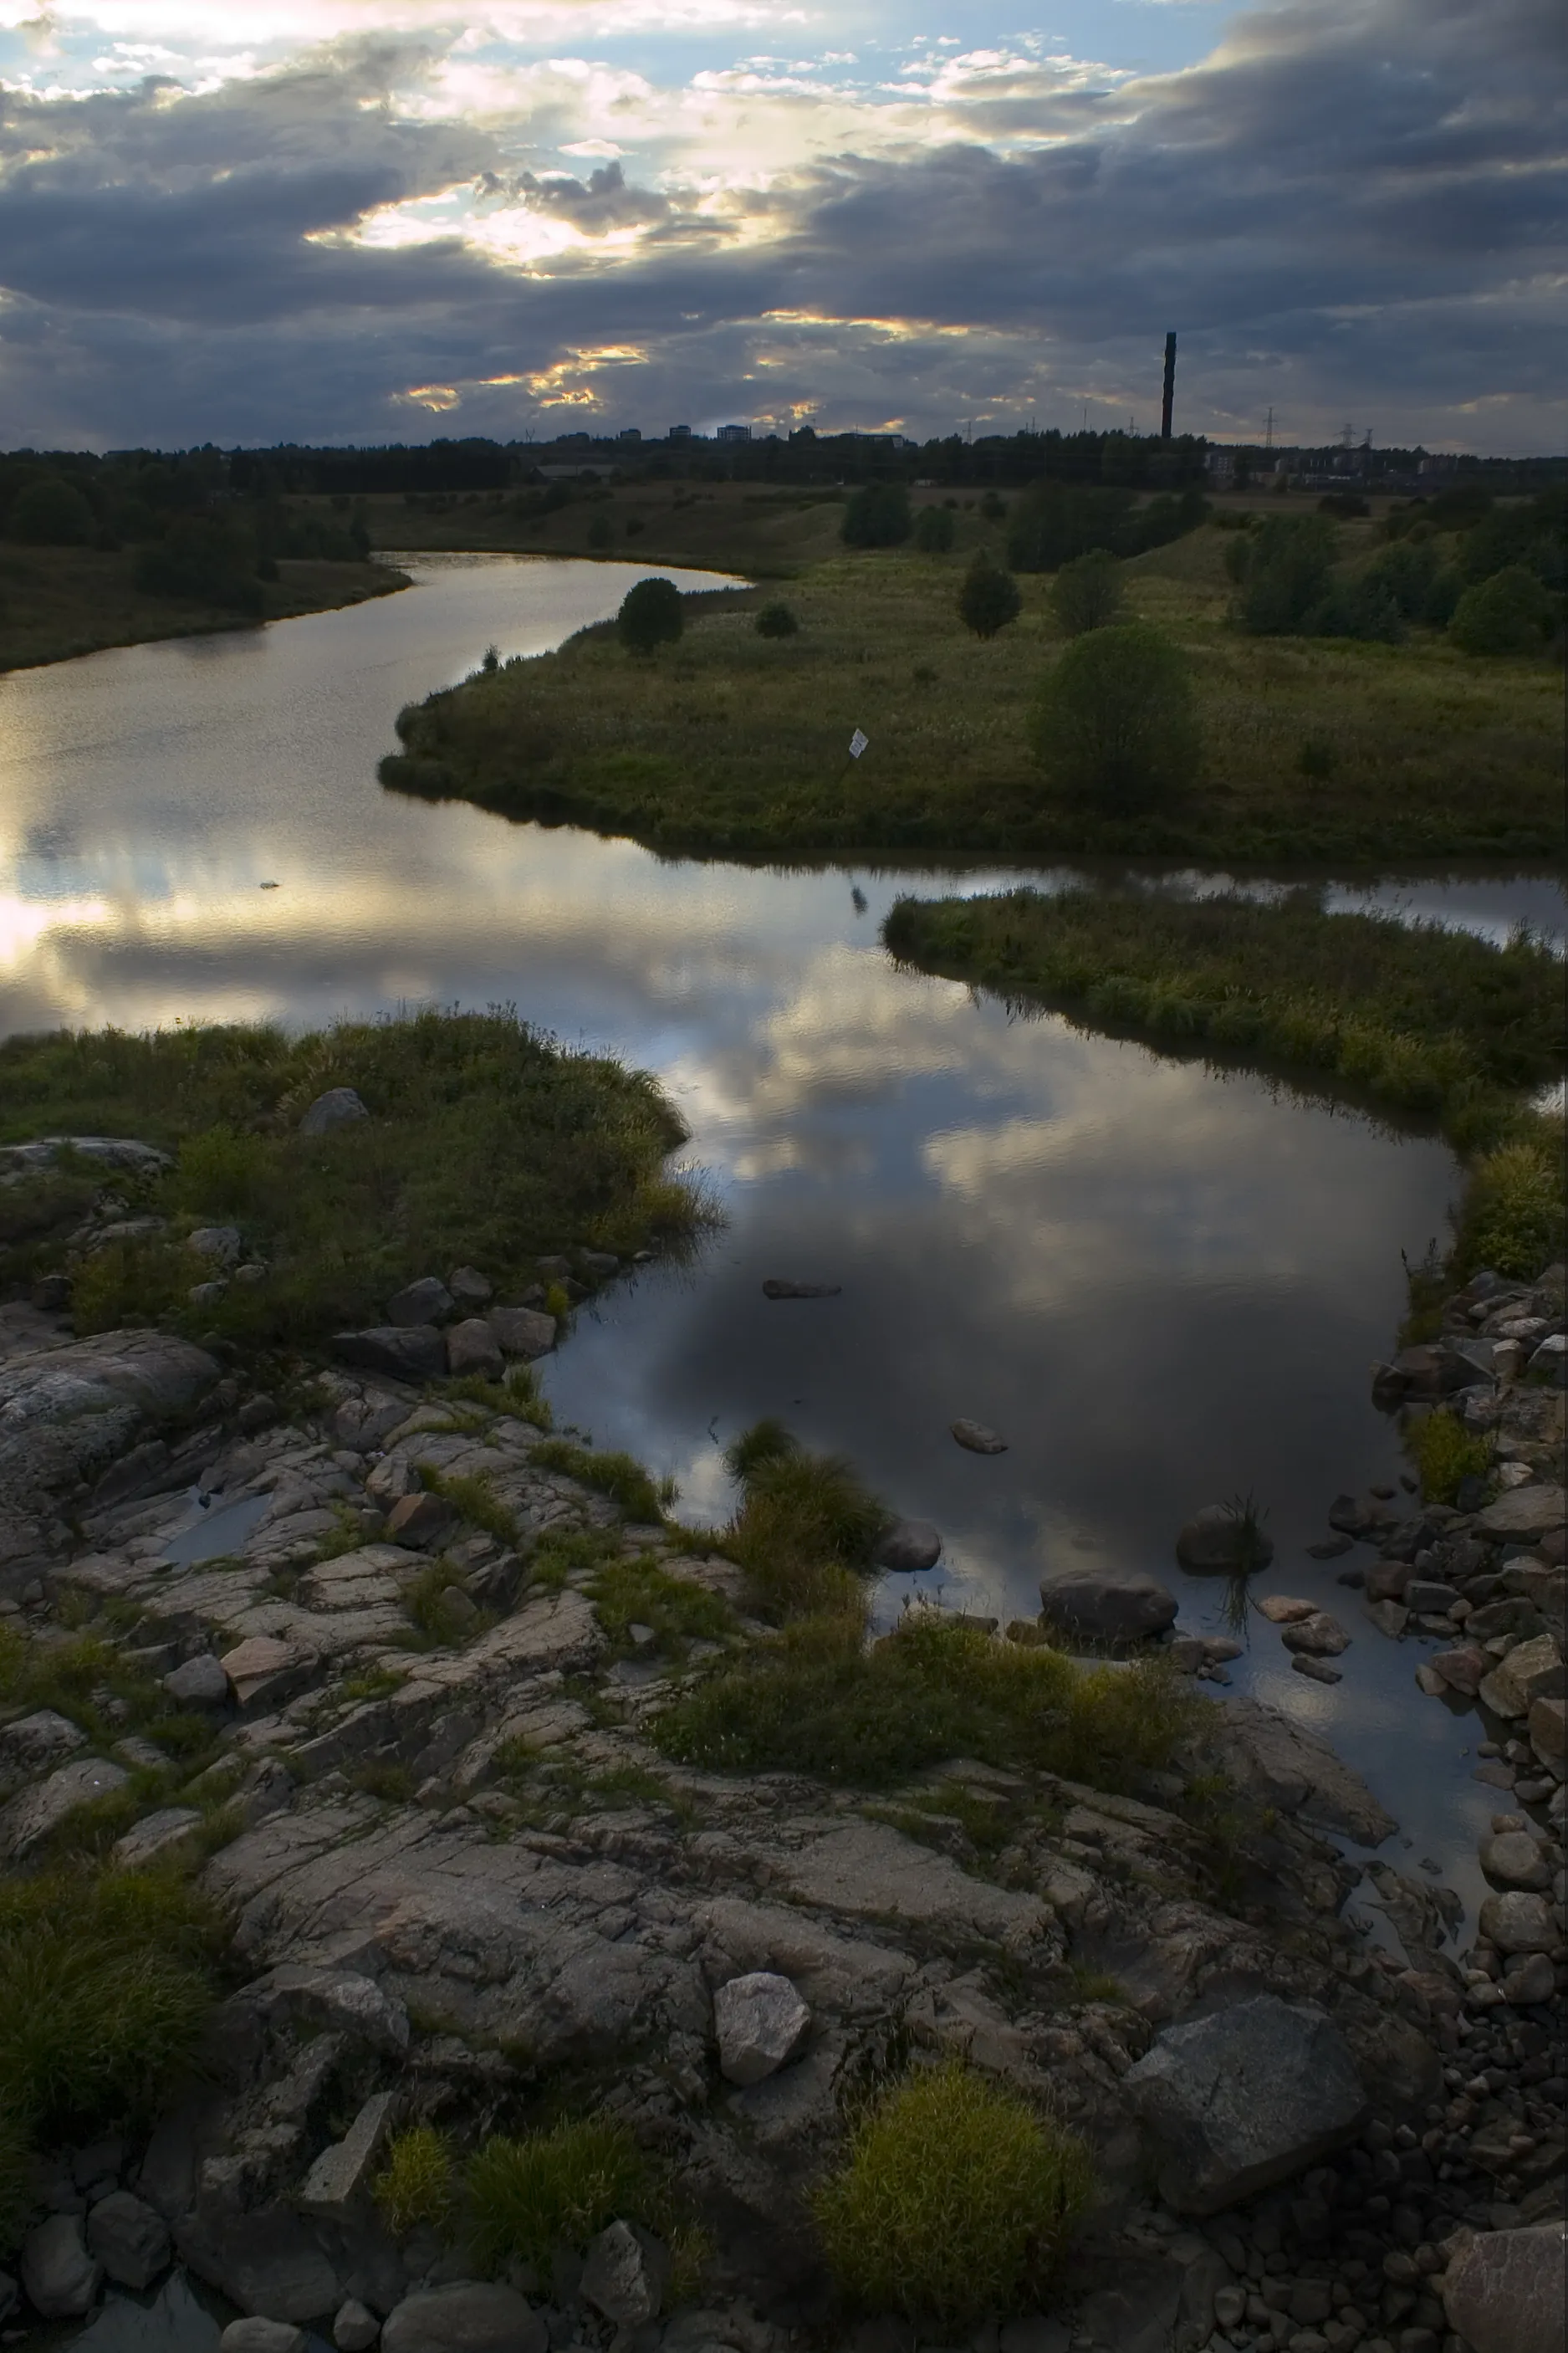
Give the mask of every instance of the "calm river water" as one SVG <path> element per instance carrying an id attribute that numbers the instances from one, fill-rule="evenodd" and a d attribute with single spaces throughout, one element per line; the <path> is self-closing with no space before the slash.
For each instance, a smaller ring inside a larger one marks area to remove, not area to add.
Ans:
<path id="1" fill-rule="evenodd" d="M 398 706 L 470 670 L 487 645 L 533 653 L 616 607 L 632 567 L 536 559 L 419 556 L 415 590 L 370 606 L 246 632 L 116 651 L 0 680 L 0 1029 L 270 1017 L 296 1025 L 417 1002 L 512 1003 L 543 1029 L 657 1070 L 681 1109 L 729 1222 L 695 1267 L 647 1275 L 584 1318 L 548 1374 L 557 1415 L 676 1475 L 692 1517 L 724 1510 L 723 1444 L 758 1414 L 781 1414 L 808 1442 L 844 1451 L 899 1510 L 936 1520 L 948 1543 L 943 1567 L 917 1583 L 952 1606 L 1033 1614 L 1041 1570 L 1061 1561 L 1138 1564 L 1179 1587 L 1187 1625 L 1219 1625 L 1221 1591 L 1175 1569 L 1173 1534 L 1194 1506 L 1249 1489 L 1268 1509 L 1278 1567 L 1258 1588 L 1319 1593 L 1356 1634 L 1334 1691 L 1293 1674 L 1273 1629 L 1258 1618 L 1237 1682 L 1331 1734 L 1402 1821 L 1404 1840 L 1475 1901 L 1475 1841 L 1496 1801 L 1469 1779 L 1479 1724 L 1414 1694 L 1415 1649 L 1374 1635 L 1327 1567 L 1304 1557 L 1338 1489 L 1398 1478 L 1398 1444 L 1368 1399 L 1367 1366 L 1388 1351 L 1404 1303 L 1400 1257 L 1442 1233 L 1457 1170 L 1437 1140 L 1393 1133 L 1352 1109 L 1299 1103 L 1264 1082 L 1079 1034 L 1055 1017 L 1021 1022 L 954 984 L 897 973 L 878 944 L 879 919 L 900 888 L 989 888 L 1012 872 L 775 871 L 656 859 L 634 846 L 384 796 L 374 775 Z M 1549 881 L 1467 878 L 1335 892 L 1500 934 L 1521 919 L 1561 936 L 1564 908 Z M 770 1305 L 760 1290 L 767 1275 L 841 1282 L 837 1299 Z M 1010 1442 L 999 1458 L 964 1454 L 947 1435 L 956 1415 L 991 1422 Z"/>

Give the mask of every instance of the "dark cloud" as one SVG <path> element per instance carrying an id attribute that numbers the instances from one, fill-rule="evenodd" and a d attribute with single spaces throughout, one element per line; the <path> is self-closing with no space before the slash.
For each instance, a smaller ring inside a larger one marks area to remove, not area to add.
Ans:
<path id="1" fill-rule="evenodd" d="M 784 413 L 815 397 L 829 418 L 938 430 L 977 412 L 1005 422 L 1085 397 L 1151 406 L 1159 338 L 1181 331 L 1183 417 L 1196 428 L 1252 430 L 1271 401 L 1286 431 L 1316 435 L 1346 410 L 1392 438 L 1527 448 L 1562 438 L 1552 410 L 1565 358 L 1553 297 L 1568 204 L 1561 20 L 1542 0 L 1310 0 L 1234 20 L 1220 47 L 1196 69 L 1118 87 L 1073 88 L 1026 63 L 946 100 L 951 142 L 894 150 L 877 110 L 864 110 L 865 151 L 800 167 L 715 209 L 693 193 L 705 159 L 661 139 L 663 189 L 609 160 L 580 177 L 549 166 L 568 130 L 564 99 L 468 122 L 409 104 L 437 62 L 410 44 L 348 44 L 279 73 L 190 98 L 162 85 L 61 102 L 7 93 L 0 107 L 0 440 L 350 437 L 421 431 L 408 386 L 453 385 L 463 430 L 518 431 L 531 404 L 523 385 L 607 343 L 647 355 L 597 379 L 616 423 Z M 500 205 L 571 226 L 585 243 L 525 269 L 462 237 L 366 244 L 355 233 L 366 216 L 458 190 L 479 219 Z"/>

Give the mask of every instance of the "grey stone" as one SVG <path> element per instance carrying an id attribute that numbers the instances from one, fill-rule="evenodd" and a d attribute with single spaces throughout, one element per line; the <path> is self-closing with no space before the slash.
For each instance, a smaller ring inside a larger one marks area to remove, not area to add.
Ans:
<path id="1" fill-rule="evenodd" d="M 771 1301 L 815 1300 L 840 1295 L 842 1286 L 833 1283 L 777 1278 L 768 1278 L 763 1281 L 762 1287 L 764 1296 Z"/>
<path id="2" fill-rule="evenodd" d="M 8 2274 L 0 2269 L 0 2326 L 9 2320 L 19 2304 L 21 2292 L 18 2282 Z"/>
<path id="3" fill-rule="evenodd" d="M 332 2327 L 332 2340 L 338 2353 L 369 2353 L 369 2348 L 374 2347 L 381 2334 L 381 2324 L 373 2312 L 354 2298 L 349 2298 L 335 2316 Z"/>
<path id="4" fill-rule="evenodd" d="M 669 2273 L 668 2256 L 651 2234 L 618 2219 L 599 2233 L 587 2250 L 580 2289 L 581 2296 L 606 2319 L 622 2327 L 635 2327 L 656 2317 Z"/>
<path id="5" fill-rule="evenodd" d="M 139 2292 L 147 2289 L 170 2263 L 173 2250 L 169 2232 L 162 2217 L 142 2200 L 125 2190 L 117 2190 L 98 2201 L 89 2211 L 86 2237 L 88 2248 L 110 2279 Z"/>
<path id="6" fill-rule="evenodd" d="M 718 1989 L 714 1998 L 714 2018 L 721 2069 L 727 2082 L 745 2086 L 770 2076 L 798 2054 L 809 2033 L 812 2015 L 789 1978 L 772 1972 L 757 1970 L 731 1979 Z"/>
<path id="7" fill-rule="evenodd" d="M 557 1341 L 556 1319 L 539 1310 L 523 1306 L 492 1308 L 486 1320 L 505 1356 L 531 1361 L 553 1350 Z"/>
<path id="8" fill-rule="evenodd" d="M 187 1807 L 161 1808 L 142 1819 L 115 1842 L 110 1854 L 114 1867 L 121 1870 L 144 1869 L 169 1860 L 189 1847 L 202 1829 L 203 1817 L 197 1810 Z"/>
<path id="9" fill-rule="evenodd" d="M 1538 1892 L 1550 1888 L 1553 1873 L 1541 1844 L 1524 1831 L 1500 1832 L 1483 1841 L 1480 1851 L 1481 1866 L 1486 1877 L 1498 1886 Z"/>
<path id="10" fill-rule="evenodd" d="M 1176 1542 L 1177 1558 L 1183 1567 L 1194 1574 L 1245 1574 L 1268 1567 L 1274 1556 L 1273 1542 L 1230 1504 L 1211 1504 L 1201 1508 L 1180 1530 Z"/>
<path id="11" fill-rule="evenodd" d="M 951 1424 L 951 1433 L 957 1443 L 967 1451 L 984 1455 L 994 1455 L 1007 1450 L 1007 1442 L 988 1427 L 967 1418 L 961 1418 Z"/>
<path id="12" fill-rule="evenodd" d="M 70 1720 L 54 1709 L 42 1708 L 0 1729 L 0 1771 L 9 1779 L 34 1775 L 68 1757 L 87 1745 L 87 1736 Z"/>
<path id="13" fill-rule="evenodd" d="M 1279 1810 L 1347 1834 L 1364 1846 L 1377 1846 L 1398 1827 L 1359 1777 L 1323 1738 L 1250 1697 L 1229 1699 L 1212 1737 L 1212 1746 L 1237 1784 Z"/>
<path id="14" fill-rule="evenodd" d="M 228 1677 L 215 1655 L 204 1651 L 183 1663 L 163 1678 L 163 1688 L 167 1696 L 181 1705 L 216 1709 L 226 1705 L 231 1695 Z"/>
<path id="15" fill-rule="evenodd" d="M 481 1316 L 471 1316 L 450 1327 L 446 1334 L 447 1369 L 454 1376 L 472 1374 L 498 1380 L 503 1368 L 502 1351 L 491 1324 Z"/>
<path id="16" fill-rule="evenodd" d="M 397 2097 L 393 2092 L 382 2092 L 366 2101 L 342 2140 L 328 2147 L 313 2161 L 299 2201 L 304 2212 L 341 2221 L 367 2196 Z"/>
<path id="17" fill-rule="evenodd" d="M 1324 1659 L 1310 1653 L 1299 1653 L 1291 1658 L 1292 1671 L 1309 1679 L 1329 1685 L 1334 1684 L 1342 1680 L 1342 1671 L 1327 1663 Z"/>
<path id="18" fill-rule="evenodd" d="M 1122 2080 L 1123 2094 L 1155 2132 L 1167 2159 L 1160 2182 L 1162 2195 L 1179 2211 L 1210 2214 L 1298 2173 L 1353 2138 L 1368 2115 L 1368 2101 L 1344 2039 L 1321 2011 L 1262 1994 L 1201 2020 L 1168 2028 Z"/>
<path id="19" fill-rule="evenodd" d="M 368 1111 L 355 1090 L 345 1085 L 328 1090 L 312 1101 L 300 1120 L 298 1133 L 305 1136 L 315 1136 L 368 1118 Z"/>
<path id="20" fill-rule="evenodd" d="M 138 1176 L 155 1176 L 174 1166 L 168 1154 L 135 1139 L 94 1136 L 54 1136 L 0 1147 L 0 1184 L 15 1182 L 39 1170 L 54 1166 L 66 1155 L 88 1160 L 98 1167 L 123 1169 Z"/>
<path id="21" fill-rule="evenodd" d="M 431 1324 L 403 1326 L 393 1324 L 333 1335 L 331 1345 L 335 1355 L 343 1362 L 365 1371 L 416 1384 L 438 1377 L 446 1371 L 446 1347 L 442 1334 Z"/>
<path id="22" fill-rule="evenodd" d="M 412 2294 L 389 2315 L 382 2331 L 382 2353 L 546 2353 L 549 2338 L 545 2322 L 515 2290 L 496 2284 L 457 2282 Z"/>
<path id="23" fill-rule="evenodd" d="M 387 1301 L 386 1312 L 389 1322 L 397 1326 L 416 1327 L 440 1324 L 452 1314 L 455 1303 L 445 1284 L 433 1275 L 414 1280 Z"/>
<path id="24" fill-rule="evenodd" d="M 21 2247 L 20 2275 L 26 2294 L 38 2314 L 45 2318 L 73 2317 L 85 2314 L 96 2297 L 102 2276 L 101 2265 L 88 2253 L 78 2217 L 56 2213 L 26 2233 Z"/>
<path id="25" fill-rule="evenodd" d="M 1414 1577 L 1406 1587 L 1404 1598 L 1405 1605 L 1411 1611 L 1424 1615 L 1437 1616 L 1448 1614 L 1461 1597 L 1457 1588 L 1440 1581 Z"/>
<path id="26" fill-rule="evenodd" d="M 1514 1540 L 1528 1540 L 1545 1535 L 1563 1527 L 1568 1501 L 1562 1487 L 1551 1483 L 1515 1488 L 1486 1506 L 1477 1517 L 1476 1527 L 1482 1535 Z"/>
<path id="27" fill-rule="evenodd" d="M 1507 2001 L 1513 2006 L 1528 2006 L 1552 2001 L 1556 1988 L 1556 1975 L 1552 1962 L 1545 1953 L 1536 1952 L 1526 1955 L 1510 1957 L 1506 1966 L 1502 1989 Z"/>
<path id="28" fill-rule="evenodd" d="M 1054 1572 L 1042 1578 L 1039 1588 L 1044 1613 L 1058 1629 L 1079 1638 L 1110 1641 L 1137 1641 L 1162 1634 L 1174 1622 L 1179 1606 L 1174 1597 L 1155 1578 L 1144 1572 L 1103 1570 L 1082 1567 Z"/>
<path id="29" fill-rule="evenodd" d="M 942 1538 L 934 1525 L 923 1520 L 894 1519 L 884 1531 L 876 1546 L 875 1558 L 878 1567 L 893 1573 L 918 1573 L 933 1567 L 942 1553 Z"/>
<path id="30" fill-rule="evenodd" d="M 1568 2309 L 1568 2226 L 1560 2221 L 1534 2227 L 1492 2232 L 1471 2239 L 1447 2268 L 1440 2289 L 1450 2327 L 1479 2353 L 1563 2353 L 1564 2311 Z"/>
<path id="31" fill-rule="evenodd" d="M 23 1862 L 58 1829 L 73 1810 L 125 1786 L 129 1777 L 121 1767 L 101 1758 L 89 1757 L 60 1767 L 44 1781 L 22 1791 L 0 1810 L 0 1856 L 17 1863 Z"/>
<path id="32" fill-rule="evenodd" d="M 212 1226 L 195 1229 L 186 1238 L 186 1247 L 197 1255 L 225 1269 L 238 1265 L 242 1252 L 242 1239 L 238 1229 L 231 1226 Z"/>
<path id="33" fill-rule="evenodd" d="M 493 1297 L 493 1284 L 479 1269 L 466 1265 L 455 1270 L 448 1278 L 447 1288 L 453 1299 L 458 1305 L 479 1309 L 488 1304 Z"/>
<path id="34" fill-rule="evenodd" d="M 307 2338 L 303 2328 L 258 2315 L 235 2320 L 225 2328 L 219 2341 L 219 2353 L 306 2353 Z"/>
<path id="35" fill-rule="evenodd" d="M 14 1356 L 0 1364 L 0 1490 L 21 1504 L 91 1483 L 133 1444 L 146 1421 L 163 1423 L 186 1414 L 217 1384 L 222 1368 L 205 1351 L 173 1335 L 141 1329 L 106 1332 L 66 1345 Z"/>
<path id="36" fill-rule="evenodd" d="M 228 2211 L 209 2229 L 201 2224 L 176 2223 L 179 2251 L 195 2270 L 222 2290 L 243 2313 L 277 2322 L 303 2325 L 324 2318 L 342 2304 L 343 2290 L 334 2266 L 308 2224 L 290 2208 L 277 2203 L 243 2211 Z"/>
<path id="37" fill-rule="evenodd" d="M 1561 1940 L 1552 1921 L 1551 1907 L 1543 1894 L 1512 1890 L 1489 1895 L 1481 1904 L 1479 1925 L 1481 1938 L 1505 1955 L 1537 1952 L 1550 1953 Z"/>
<path id="38" fill-rule="evenodd" d="M 1285 1647 L 1293 1652 L 1315 1658 L 1339 1656 L 1349 1647 L 1351 1639 L 1344 1628 L 1327 1611 L 1315 1611 L 1309 1617 L 1287 1625 L 1282 1629 L 1281 1639 Z"/>

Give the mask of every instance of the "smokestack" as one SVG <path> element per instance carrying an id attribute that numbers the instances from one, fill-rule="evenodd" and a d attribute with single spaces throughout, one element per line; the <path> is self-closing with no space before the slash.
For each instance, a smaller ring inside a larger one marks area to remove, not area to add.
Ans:
<path id="1" fill-rule="evenodd" d="M 1167 333 L 1165 340 L 1161 437 L 1164 441 L 1172 438 L 1173 397 L 1177 337 L 1173 331 Z"/>

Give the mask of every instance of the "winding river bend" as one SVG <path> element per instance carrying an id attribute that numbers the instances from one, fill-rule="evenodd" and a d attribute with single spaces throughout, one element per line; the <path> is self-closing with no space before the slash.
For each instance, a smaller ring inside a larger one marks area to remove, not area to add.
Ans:
<path id="1" fill-rule="evenodd" d="M 888 1585 L 887 1611 L 915 1584 L 957 1607 L 1032 1615 L 1041 1570 L 1067 1559 L 1150 1567 L 1181 1589 L 1185 1624 L 1218 1629 L 1224 1594 L 1175 1570 L 1173 1533 L 1195 1505 L 1248 1490 L 1268 1508 L 1278 1563 L 1256 1588 L 1319 1594 L 1356 1632 L 1337 1689 L 1306 1683 L 1261 1620 L 1235 1680 L 1332 1736 L 1403 1824 L 1403 1842 L 1477 1902 L 1476 1846 L 1496 1799 L 1470 1780 L 1478 1720 L 1415 1699 L 1415 1646 L 1386 1643 L 1305 1550 L 1337 1490 L 1399 1477 L 1395 1437 L 1368 1401 L 1367 1364 L 1387 1351 L 1404 1303 L 1401 1259 L 1442 1232 L 1457 1172 L 1443 1145 L 1238 1075 L 1079 1034 L 1057 1018 L 1020 1021 L 954 984 L 897 972 L 878 944 L 879 919 L 900 889 L 993 887 L 1016 872 L 782 871 L 658 860 L 637 847 L 387 797 L 374 776 L 398 706 L 470 670 L 487 646 L 533 653 L 616 608 L 633 567 L 538 559 L 414 556 L 411 593 L 261 630 L 125 649 L 0 680 L 0 1029 L 273 1017 L 295 1025 L 418 1002 L 512 1003 L 542 1028 L 658 1071 L 682 1110 L 729 1222 L 695 1266 L 651 1271 L 585 1317 L 548 1373 L 556 1415 L 675 1475 L 693 1517 L 724 1509 L 723 1444 L 759 1413 L 779 1413 L 809 1442 L 844 1451 L 898 1509 L 937 1520 L 948 1543 L 940 1570 Z M 1545 879 L 1392 881 L 1360 897 L 1500 934 L 1521 920 L 1560 937 L 1563 904 Z M 958 1414 L 996 1426 L 1010 1451 L 977 1459 L 946 1435 Z M 769 1304 L 766 1276 L 839 1282 L 838 1298 Z"/>

